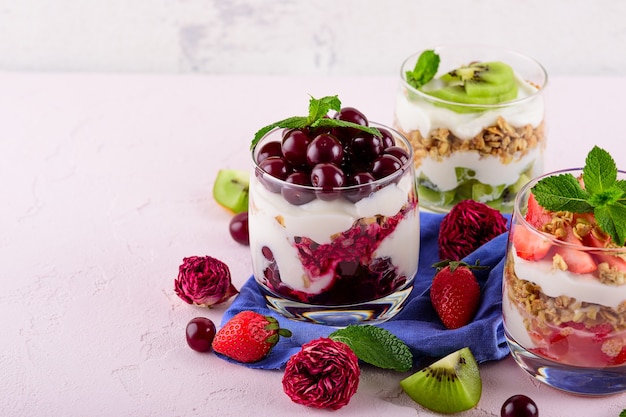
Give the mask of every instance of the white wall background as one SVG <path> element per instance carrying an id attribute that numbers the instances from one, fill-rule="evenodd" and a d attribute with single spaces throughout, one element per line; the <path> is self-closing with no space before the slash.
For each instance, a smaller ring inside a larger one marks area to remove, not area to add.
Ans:
<path id="1" fill-rule="evenodd" d="M 499 45 L 518 50 L 539 59 L 551 75 L 626 75 L 626 1 L 618 0 L 276 0 L 0 0 L 0 70 L 30 71 L 145 72 L 152 73 L 321 74 L 388 75 L 397 73 L 400 63 L 408 54 L 443 43 L 466 42 Z"/>

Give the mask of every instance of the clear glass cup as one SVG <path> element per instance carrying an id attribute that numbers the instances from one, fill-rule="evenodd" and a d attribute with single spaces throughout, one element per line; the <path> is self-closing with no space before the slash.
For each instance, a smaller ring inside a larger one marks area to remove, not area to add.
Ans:
<path id="1" fill-rule="evenodd" d="M 562 212 L 557 216 L 548 215 L 553 229 L 565 232 L 563 241 L 552 234 L 541 231 L 531 225 L 544 223 L 546 214 L 537 210 L 534 198 L 529 202 L 532 187 L 544 176 L 570 173 L 577 177 L 583 172 L 579 168 L 555 172 L 534 179 L 522 188 L 516 198 L 511 224 L 503 277 L 503 312 L 505 335 L 515 361 L 531 375 L 551 386 L 572 393 L 588 395 L 603 395 L 626 391 L 626 247 L 608 248 L 603 245 L 605 235 L 590 227 L 590 217 Z M 626 179 L 626 173 L 620 171 L 619 178 Z M 572 238 L 575 232 L 582 240 Z"/>
<path id="2" fill-rule="evenodd" d="M 391 128 L 370 122 L 370 127 L 383 128 L 392 133 L 396 145 L 404 148 L 409 157 L 395 173 L 367 184 L 330 189 L 289 183 L 271 176 L 261 169 L 258 163 L 259 150 L 267 143 L 281 140 L 281 129 L 271 130 L 253 149 L 254 172 L 251 178 L 249 201 L 249 232 L 254 276 L 264 295 L 268 306 L 288 318 L 334 326 L 367 323 L 371 324 L 388 320 L 400 311 L 411 291 L 418 265 L 419 247 L 419 212 L 411 147 L 406 139 Z"/>
<path id="3" fill-rule="evenodd" d="M 499 61 L 507 64 L 513 69 L 518 87 L 518 94 L 516 99 L 498 104 L 466 104 L 438 98 L 424 92 L 437 86 L 437 79 L 417 90 L 407 82 L 406 72 L 413 70 L 420 53 L 409 56 L 402 64 L 400 74 L 401 80 L 396 102 L 394 127 L 409 139 L 414 148 L 414 156 L 421 207 L 432 211 L 445 213 L 461 200 L 471 199 L 485 203 L 505 213 L 512 212 L 514 198 L 521 186 L 531 179 L 543 173 L 543 155 L 545 147 L 544 108 L 544 92 L 547 81 L 547 73 L 539 63 L 528 57 L 512 51 L 485 46 L 452 45 L 433 48 L 441 60 L 435 79 L 452 70 L 476 61 L 483 62 Z"/>

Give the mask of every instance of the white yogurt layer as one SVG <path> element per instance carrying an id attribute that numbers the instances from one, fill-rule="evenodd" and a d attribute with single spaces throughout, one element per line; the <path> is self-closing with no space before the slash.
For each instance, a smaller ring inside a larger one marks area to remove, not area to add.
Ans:
<path id="1" fill-rule="evenodd" d="M 599 280 L 590 274 L 577 274 L 553 268 L 552 260 L 529 261 L 518 257 L 513 246 L 512 249 L 514 257 L 516 275 L 520 279 L 532 282 L 541 287 L 541 291 L 548 296 L 553 298 L 563 295 L 574 298 L 578 301 L 601 305 L 615 309 L 626 299 L 626 286 L 614 286 L 602 284 Z"/>
<path id="2" fill-rule="evenodd" d="M 294 236 L 307 237 L 320 244 L 330 243 L 332 236 L 350 229 L 354 222 L 361 218 L 379 215 L 390 217 L 396 215 L 407 201 L 407 197 L 414 186 L 411 176 L 406 175 L 396 184 L 392 184 L 365 198 L 356 203 L 351 203 L 341 198 L 331 201 L 314 200 L 306 204 L 298 206 L 290 204 L 279 194 L 269 192 L 253 174 L 250 185 L 250 197 L 249 230 L 251 250 L 255 277 L 263 277 L 263 269 L 268 265 L 260 250 L 265 246 L 270 248 L 280 271 L 281 281 L 295 289 L 313 294 L 323 289 L 330 283 L 332 276 L 309 278 L 300 261 L 293 245 Z M 414 214 L 407 216 L 391 234 L 380 244 L 376 256 L 389 256 L 400 273 L 412 277 L 417 269 L 417 255 L 419 251 L 419 215 L 417 209 Z M 277 217 L 281 218 L 281 223 L 277 222 Z"/>
<path id="3" fill-rule="evenodd" d="M 529 335 L 524 323 L 524 319 L 517 307 L 509 300 L 507 295 L 505 294 L 503 298 L 502 308 L 503 310 L 504 324 L 509 334 L 515 339 L 517 343 L 526 348 L 529 349 L 536 347 L 535 344 Z"/>
<path id="4" fill-rule="evenodd" d="M 395 115 L 399 127 L 406 132 L 419 130 L 423 137 L 428 137 L 432 130 L 442 128 L 450 130 L 454 135 L 463 140 L 469 140 L 475 137 L 484 129 L 495 124 L 499 116 L 503 117 L 512 127 L 522 127 L 529 124 L 535 128 L 539 126 L 544 118 L 544 102 L 541 94 L 537 94 L 533 98 L 516 103 L 481 112 L 463 113 L 457 113 L 450 109 L 432 104 L 429 100 L 421 98 L 410 100 L 406 91 L 402 88 L 397 95 Z M 531 96 L 537 91 L 535 87 L 518 77 L 518 100 Z"/>
<path id="5" fill-rule="evenodd" d="M 484 184 L 495 186 L 503 185 L 508 186 L 515 184 L 519 179 L 521 174 L 535 161 L 540 161 L 542 157 L 542 148 L 537 146 L 522 157 L 514 159 L 505 166 L 498 156 L 480 156 L 478 152 L 472 151 L 458 151 L 439 161 L 432 158 L 423 158 L 417 174 L 423 174 L 442 192 L 455 189 L 459 184 L 457 179 L 455 168 L 460 167 L 471 169 L 475 172 L 474 178 Z M 535 172 L 536 176 L 541 172 Z"/>

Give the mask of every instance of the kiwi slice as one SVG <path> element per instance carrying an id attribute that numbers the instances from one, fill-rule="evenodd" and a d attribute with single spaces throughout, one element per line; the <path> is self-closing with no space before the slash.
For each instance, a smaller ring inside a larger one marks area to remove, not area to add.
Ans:
<path id="1" fill-rule="evenodd" d="M 427 408 L 440 413 L 455 413 L 470 409 L 477 405 L 481 397 L 482 391 L 482 382 L 479 371 L 478 365 L 469 347 L 465 347 L 452 353 L 404 379 L 400 383 L 403 390 L 417 403 Z"/>
<path id="2" fill-rule="evenodd" d="M 496 61 L 492 62 L 476 62 L 460 67 L 442 75 L 440 79 L 442 87 L 425 92 L 437 98 L 448 101 L 463 104 L 490 105 L 511 101 L 517 97 L 518 88 L 513 69 L 505 63 Z M 466 108 L 459 106 L 451 106 L 446 106 L 458 112 L 469 111 L 479 111 L 481 108 Z"/>
<path id="3" fill-rule="evenodd" d="M 249 189 L 250 173 L 247 171 L 231 169 L 220 169 L 215 180 L 213 188 L 213 196 L 217 203 L 235 213 L 235 214 L 248 211 L 248 201 Z"/>

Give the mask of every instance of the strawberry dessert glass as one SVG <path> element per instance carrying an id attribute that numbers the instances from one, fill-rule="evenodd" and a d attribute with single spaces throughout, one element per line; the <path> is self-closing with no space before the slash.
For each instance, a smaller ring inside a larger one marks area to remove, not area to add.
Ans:
<path id="1" fill-rule="evenodd" d="M 400 87 L 396 99 L 394 127 L 409 139 L 414 148 L 414 157 L 421 207 L 437 212 L 446 213 L 460 201 L 473 199 L 506 213 L 512 212 L 515 195 L 526 182 L 543 172 L 543 155 L 545 147 L 544 116 L 544 92 L 547 81 L 546 71 L 537 61 L 518 53 L 493 47 L 450 45 L 411 55 L 402 63 Z"/>
<path id="2" fill-rule="evenodd" d="M 604 395 L 626 390 L 626 247 L 613 245 L 610 236 L 601 230 L 592 212 L 580 213 L 545 210 L 531 190 L 541 179 L 556 176 L 571 175 L 582 183 L 582 169 L 572 169 L 547 174 L 531 181 L 523 187 L 517 196 L 511 222 L 503 280 L 503 313 L 505 334 L 514 359 L 528 373 L 551 386 L 573 393 L 589 395 Z M 617 179 L 626 179 L 626 172 L 617 172 Z"/>
<path id="3" fill-rule="evenodd" d="M 379 137 L 350 128 L 330 128 L 272 129 L 253 147 L 252 155 L 255 166 L 250 185 L 249 222 L 250 245 L 254 276 L 264 295 L 268 306 L 288 318 L 334 326 L 344 326 L 363 322 L 374 323 L 388 320 L 399 312 L 411 291 L 418 264 L 419 244 L 419 215 L 411 146 L 402 135 L 390 128 L 368 121 L 359 113 L 360 123 L 379 130 L 383 136 Z M 340 117 L 356 119 L 356 109 L 342 109 Z"/>

